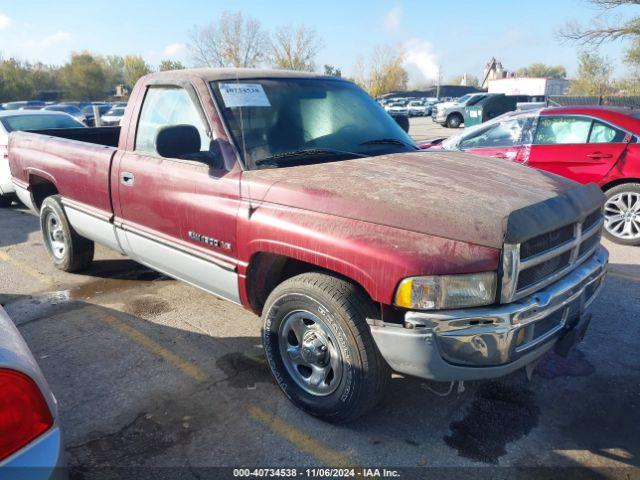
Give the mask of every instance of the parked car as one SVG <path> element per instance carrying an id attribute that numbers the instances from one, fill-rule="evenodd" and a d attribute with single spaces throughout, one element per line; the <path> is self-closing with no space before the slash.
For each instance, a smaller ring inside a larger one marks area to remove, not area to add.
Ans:
<path id="1" fill-rule="evenodd" d="M 410 117 L 415 116 L 427 116 L 431 114 L 431 107 L 423 101 L 418 100 L 414 100 L 409 102 L 407 106 L 408 114 Z"/>
<path id="2" fill-rule="evenodd" d="M 396 101 L 386 106 L 385 109 L 389 114 L 393 115 L 397 115 L 408 116 L 408 110 L 406 101 Z"/>
<path id="3" fill-rule="evenodd" d="M 640 245 L 640 143 L 640 111 L 600 107 L 562 107 L 558 108 L 547 108 L 537 111 L 514 112 L 497 118 L 490 122 L 474 127 L 446 140 L 436 140 L 422 144 L 423 148 L 463 151 L 485 156 L 505 158 L 566 177 L 581 183 L 594 182 L 601 187 L 607 198 L 605 206 L 605 235 L 614 242 L 629 245 Z"/>
<path id="4" fill-rule="evenodd" d="M 95 113 L 94 106 L 96 106 L 100 115 L 101 116 L 111 109 L 111 105 L 101 103 L 99 104 L 95 103 L 91 103 L 83 106 L 82 109 L 83 114 L 87 117 L 87 122 L 88 126 L 95 126 L 96 122 L 95 121 Z"/>
<path id="5" fill-rule="evenodd" d="M 111 126 L 120 125 L 123 116 L 125 111 L 125 107 L 113 107 L 107 111 L 101 118 L 101 122 L 103 126 Z"/>
<path id="6" fill-rule="evenodd" d="M 465 95 L 454 101 L 448 102 L 444 102 L 434 106 L 432 115 L 433 121 L 449 128 L 459 128 L 464 122 L 464 118 L 465 108 L 474 105 L 489 96 L 495 94 L 481 93 L 474 93 Z"/>
<path id="7" fill-rule="evenodd" d="M 84 125 L 66 113 L 37 110 L 26 110 L 22 111 L 8 110 L 6 111 L 0 111 L 0 208 L 5 207 L 9 207 L 15 199 L 15 190 L 11 178 L 11 173 L 9 168 L 8 153 L 8 137 L 10 132 L 18 130 L 35 130 L 51 128 L 73 128 L 84 127 Z"/>
<path id="8" fill-rule="evenodd" d="M 43 107 L 42 110 L 49 111 L 54 111 L 67 113 L 83 124 L 87 124 L 87 118 L 84 114 L 81 109 L 74 105 L 62 104 L 56 104 Z"/>
<path id="9" fill-rule="evenodd" d="M 21 101 L 9 102 L 2 104 L 5 110 L 37 110 L 45 106 L 47 104 L 43 101 L 35 100 L 31 100 L 27 101 Z"/>
<path id="10" fill-rule="evenodd" d="M 42 479 L 64 478 L 64 454 L 61 430 L 58 418 L 57 403 L 39 367 L 25 342 L 4 309 L 0 306 L 0 476 L 3 480 Z"/>
<path id="11" fill-rule="evenodd" d="M 74 138 L 78 130 L 57 139 L 61 131 L 13 132 L 9 144 L 10 163 L 19 198 L 40 216 L 45 247 L 55 267 L 72 273 L 90 267 L 96 241 L 151 267 L 263 315 L 263 348 L 270 370 L 285 395 L 301 409 L 329 421 L 349 420 L 371 410 L 382 396 L 392 372 L 445 382 L 498 377 L 531 365 L 552 348 L 564 354 L 584 335 L 590 319 L 587 309 L 600 291 L 609 255 L 601 244 L 603 194 L 597 186 L 581 184 L 507 161 L 479 162 L 476 156 L 450 152 L 425 154 L 367 93 L 347 80 L 301 72 L 245 69 L 202 69 L 152 73 L 138 80 L 120 127 L 104 127 Z"/>

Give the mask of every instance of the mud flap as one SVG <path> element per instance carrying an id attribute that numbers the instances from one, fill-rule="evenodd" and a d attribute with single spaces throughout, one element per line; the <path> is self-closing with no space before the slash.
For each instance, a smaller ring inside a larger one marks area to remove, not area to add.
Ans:
<path id="1" fill-rule="evenodd" d="M 573 322 L 568 322 L 565 331 L 556 343 L 555 348 L 556 353 L 564 357 L 567 356 L 572 348 L 583 339 L 590 322 L 592 315 L 589 313 L 580 317 Z"/>

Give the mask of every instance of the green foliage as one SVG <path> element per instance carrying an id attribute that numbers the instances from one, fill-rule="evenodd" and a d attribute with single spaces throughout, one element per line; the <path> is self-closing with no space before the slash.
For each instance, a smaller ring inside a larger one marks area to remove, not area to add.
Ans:
<path id="1" fill-rule="evenodd" d="M 516 73 L 521 77 L 545 78 L 564 79 L 567 75 L 565 67 L 559 65 L 553 66 L 540 63 L 534 63 L 528 66 L 518 69 Z"/>
<path id="2" fill-rule="evenodd" d="M 106 77 L 101 60 L 87 51 L 79 53 L 72 53 L 70 62 L 65 65 L 61 70 L 61 82 L 64 90 L 65 98 L 72 100 L 94 100 L 103 98 L 105 95 L 105 81 Z"/>
<path id="3" fill-rule="evenodd" d="M 181 70 L 186 68 L 180 61 L 166 60 L 162 60 L 159 66 L 159 71 L 164 71 Z"/>
<path id="4" fill-rule="evenodd" d="M 59 68 L 50 66 L 39 63 L 34 64 L 22 61 L 12 58 L 4 60 L 0 57 L 0 102 L 4 102 L 20 100 L 37 99 L 41 91 L 53 91 L 59 89 Z"/>
<path id="5" fill-rule="evenodd" d="M 149 74 L 152 70 L 142 57 L 134 55 L 128 55 L 124 57 L 124 63 L 123 67 L 124 71 L 124 78 L 125 84 L 132 89 L 138 79 L 145 75 Z"/>
<path id="6" fill-rule="evenodd" d="M 612 86 L 611 79 L 612 67 L 608 59 L 600 55 L 596 52 L 590 52 L 584 51 L 579 54 L 578 59 L 579 64 L 577 77 L 572 80 L 569 86 L 568 94 L 573 95 L 599 96 L 608 94 L 612 92 Z"/>

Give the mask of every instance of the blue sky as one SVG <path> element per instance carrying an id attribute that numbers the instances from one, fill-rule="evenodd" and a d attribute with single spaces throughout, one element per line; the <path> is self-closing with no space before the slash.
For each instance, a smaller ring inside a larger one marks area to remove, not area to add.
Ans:
<path id="1" fill-rule="evenodd" d="M 585 0 L 466 0 L 448 1 L 370 0 L 366 1 L 332 0 L 305 1 L 275 0 L 268 1 L 164 0 L 0 0 L 0 52 L 4 57 L 17 56 L 26 60 L 40 60 L 46 63 L 63 63 L 72 51 L 88 50 L 104 54 L 139 54 L 155 65 L 165 58 L 178 59 L 190 64 L 186 47 L 191 29 L 215 19 L 225 10 L 239 10 L 258 19 L 267 30 L 282 25 L 304 23 L 315 28 L 323 39 L 324 46 L 317 60 L 318 67 L 329 62 L 349 74 L 357 58 L 368 56 L 377 44 L 402 45 L 407 52 L 408 67 L 413 83 L 434 75 L 439 65 L 444 79 L 465 72 L 479 76 L 487 60 L 494 55 L 509 71 L 536 62 L 565 65 L 570 74 L 575 73 L 577 46 L 563 45 L 554 37 L 554 32 L 567 21 L 587 22 L 598 14 Z M 617 75 L 627 73 L 621 61 L 625 43 L 616 42 L 602 47 L 601 51 L 613 60 Z M 634 9 L 619 11 L 627 16 Z"/>

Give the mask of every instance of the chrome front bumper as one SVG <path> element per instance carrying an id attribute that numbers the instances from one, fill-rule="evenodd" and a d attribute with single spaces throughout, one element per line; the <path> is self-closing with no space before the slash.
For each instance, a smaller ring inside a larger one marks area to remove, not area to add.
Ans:
<path id="1" fill-rule="evenodd" d="M 377 320 L 368 320 L 372 334 L 383 357 L 396 372 L 440 381 L 467 380 L 498 377 L 528 365 L 552 348 L 558 339 L 573 328 L 585 328 L 588 321 L 586 311 L 601 290 L 608 263 L 608 251 L 600 246 L 593 255 L 572 272 L 555 283 L 517 302 L 495 306 L 460 310 L 429 312 L 406 312 L 404 325 L 387 323 Z"/>

